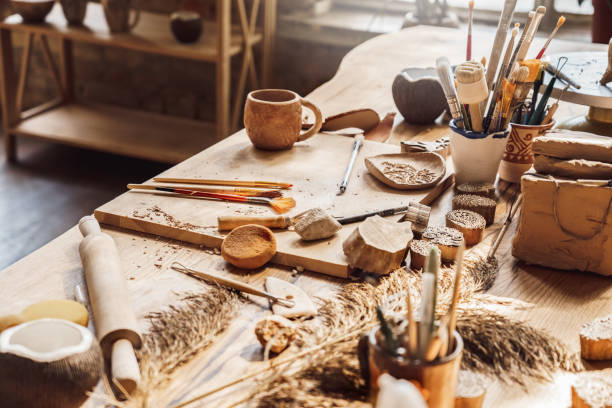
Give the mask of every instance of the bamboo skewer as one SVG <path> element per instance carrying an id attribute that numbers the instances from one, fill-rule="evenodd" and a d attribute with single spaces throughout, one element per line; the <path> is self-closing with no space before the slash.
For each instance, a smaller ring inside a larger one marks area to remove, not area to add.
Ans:
<path id="1" fill-rule="evenodd" d="M 207 179 L 187 178 L 156 177 L 152 180 L 156 182 L 169 183 L 196 184 L 201 185 L 218 185 L 243 187 L 267 188 L 272 189 L 290 189 L 293 185 L 290 183 L 277 182 L 259 181 L 226 180 Z"/>

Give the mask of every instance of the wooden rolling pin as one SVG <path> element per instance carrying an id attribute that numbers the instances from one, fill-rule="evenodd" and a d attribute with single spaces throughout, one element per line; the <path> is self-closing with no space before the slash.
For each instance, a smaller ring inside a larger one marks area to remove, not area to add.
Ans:
<path id="1" fill-rule="evenodd" d="M 102 232 L 96 219 L 92 216 L 85 216 L 79 222 L 79 228 L 84 238 L 80 244 L 79 250 L 83 266 L 94 316 L 97 335 L 105 357 L 111 359 L 111 373 L 113 381 L 117 381 L 130 395 L 137 388 L 140 380 L 140 371 L 134 350 L 141 347 L 142 341 L 138 324 L 132 306 L 129 292 L 121 268 L 118 252 L 113 239 L 108 235 Z"/>

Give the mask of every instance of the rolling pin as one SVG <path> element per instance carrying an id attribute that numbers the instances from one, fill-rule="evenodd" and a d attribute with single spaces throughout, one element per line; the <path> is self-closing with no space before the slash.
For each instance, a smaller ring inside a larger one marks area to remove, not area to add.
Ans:
<path id="1" fill-rule="evenodd" d="M 102 232 L 96 219 L 92 216 L 85 216 L 79 222 L 79 229 L 84 237 L 79 246 L 79 250 L 82 262 L 95 321 L 97 336 L 105 357 L 111 359 L 111 373 L 113 381 L 117 382 L 130 394 L 137 388 L 140 380 L 140 371 L 134 351 L 142 346 L 142 340 L 139 327 L 132 306 L 129 292 L 121 268 L 118 252 L 113 239 L 108 235 Z"/>

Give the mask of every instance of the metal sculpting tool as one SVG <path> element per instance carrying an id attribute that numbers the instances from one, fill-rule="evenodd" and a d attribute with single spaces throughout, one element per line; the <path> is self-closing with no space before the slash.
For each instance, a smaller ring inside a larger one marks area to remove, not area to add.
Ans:
<path id="1" fill-rule="evenodd" d="M 355 136 L 355 139 L 351 155 L 344 177 L 339 186 L 339 189 L 337 195 L 341 195 L 345 192 L 355 161 L 359 150 L 363 144 L 364 138 L 363 134 L 358 134 L 360 135 Z"/>

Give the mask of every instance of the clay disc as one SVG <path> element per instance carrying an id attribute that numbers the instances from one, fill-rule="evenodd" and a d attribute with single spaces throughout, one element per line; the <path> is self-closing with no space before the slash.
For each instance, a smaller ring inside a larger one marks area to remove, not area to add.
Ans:
<path id="1" fill-rule="evenodd" d="M 262 266 L 272 259 L 276 252 L 276 240 L 272 231 L 265 227 L 252 224 L 236 227 L 229 233 L 222 243 L 221 248 L 221 252 L 222 256 L 226 261 L 239 268 L 246 269 L 255 269 Z"/>
<path id="2" fill-rule="evenodd" d="M 385 154 L 366 158 L 365 163 L 367 169 L 373 176 L 386 185 L 396 189 L 407 190 L 422 189 L 430 187 L 438 183 L 444 175 L 446 171 L 445 161 L 439 154 L 431 152 L 424 152 L 420 153 Z"/>

